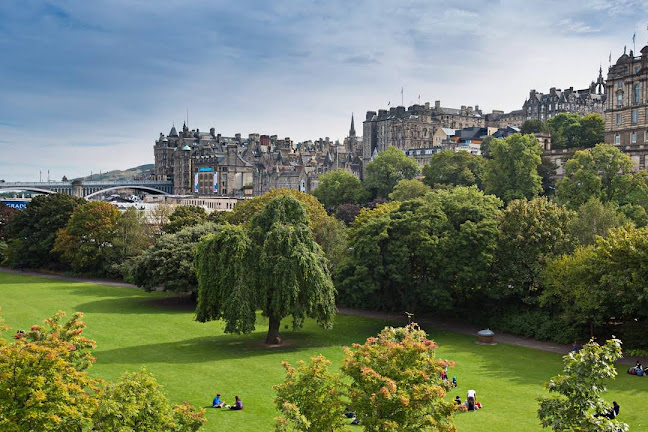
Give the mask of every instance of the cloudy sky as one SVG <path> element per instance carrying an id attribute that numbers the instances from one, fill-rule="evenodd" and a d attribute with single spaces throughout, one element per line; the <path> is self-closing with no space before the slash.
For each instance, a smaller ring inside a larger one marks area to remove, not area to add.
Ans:
<path id="1" fill-rule="evenodd" d="M 622 53 L 625 44 L 630 51 L 635 30 L 637 51 L 648 42 L 648 0 L 533 1 L 479 0 L 455 1 L 419 0 L 274 0 L 270 1 L 154 0 L 1 0 L 0 11 L 0 179 L 33 181 L 49 170 L 52 179 L 81 176 L 94 172 L 126 168 L 153 162 L 152 145 L 160 132 L 168 133 L 173 123 L 180 127 L 189 112 L 189 127 L 207 131 L 211 126 L 224 135 L 260 133 L 288 136 L 297 141 L 327 136 L 341 140 L 348 131 L 351 112 L 356 113 L 358 131 L 365 112 L 400 103 L 402 86 L 405 104 L 441 100 L 443 106 L 478 105 L 486 111 L 520 109 L 530 89 L 546 92 L 551 86 L 584 88 L 597 76 L 600 63 L 606 71 L 610 51 L 614 62 Z"/>

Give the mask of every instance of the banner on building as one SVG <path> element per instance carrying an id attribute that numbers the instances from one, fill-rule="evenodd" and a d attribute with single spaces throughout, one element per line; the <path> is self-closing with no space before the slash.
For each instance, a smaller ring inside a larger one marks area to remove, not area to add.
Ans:
<path id="1" fill-rule="evenodd" d="M 213 174 L 213 192 L 216 193 L 218 192 L 218 173 L 215 171 Z"/>
<path id="2" fill-rule="evenodd" d="M 194 175 L 194 193 L 198 193 L 199 191 L 199 175 L 197 171 Z"/>

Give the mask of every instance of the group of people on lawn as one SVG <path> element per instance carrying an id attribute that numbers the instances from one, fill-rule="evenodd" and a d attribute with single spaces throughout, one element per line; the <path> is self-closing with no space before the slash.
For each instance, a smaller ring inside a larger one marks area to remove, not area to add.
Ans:
<path id="1" fill-rule="evenodd" d="M 639 376 L 648 376 L 648 367 L 644 368 L 640 361 L 637 361 L 635 366 L 631 368 L 628 370 L 628 374 Z"/>
<path id="2" fill-rule="evenodd" d="M 239 396 L 235 396 L 235 401 L 234 405 L 229 405 L 225 404 L 225 402 L 221 400 L 221 394 L 217 394 L 215 398 L 213 399 L 212 406 L 214 408 L 228 408 L 231 410 L 243 410 L 244 407 L 242 402 Z"/>

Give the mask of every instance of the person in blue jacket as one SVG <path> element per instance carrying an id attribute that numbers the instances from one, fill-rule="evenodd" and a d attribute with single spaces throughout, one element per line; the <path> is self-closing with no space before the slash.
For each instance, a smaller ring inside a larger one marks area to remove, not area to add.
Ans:
<path id="1" fill-rule="evenodd" d="M 212 406 L 214 408 L 222 408 L 225 404 L 220 398 L 221 394 L 217 394 L 215 398 L 213 399 Z"/>

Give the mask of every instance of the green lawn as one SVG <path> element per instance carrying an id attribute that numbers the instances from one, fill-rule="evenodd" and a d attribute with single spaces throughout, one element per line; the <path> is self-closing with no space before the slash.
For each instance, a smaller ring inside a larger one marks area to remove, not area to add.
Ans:
<path id="1" fill-rule="evenodd" d="M 262 344 L 267 322 L 261 321 L 257 332 L 246 336 L 224 335 L 222 323 L 196 323 L 190 304 L 164 293 L 147 293 L 134 289 L 70 282 L 0 273 L 0 305 L 5 319 L 13 329 L 26 328 L 61 309 L 67 312 L 82 311 L 86 313 L 87 336 L 97 340 L 96 363 L 91 370 L 91 374 L 114 380 L 124 371 L 137 369 L 142 365 L 155 374 L 174 402 L 187 400 L 198 406 L 208 406 L 217 391 L 229 402 L 238 394 L 247 406 L 243 412 L 208 409 L 206 431 L 272 431 L 274 413 L 272 385 L 283 380 L 282 359 L 291 362 L 322 354 L 338 365 L 343 355 L 341 346 L 363 341 L 367 337 L 375 334 L 387 323 L 376 320 L 338 315 L 333 331 L 326 332 L 309 321 L 302 332 L 285 332 L 286 346 L 279 348 L 267 348 Z M 474 337 L 431 331 L 430 336 L 439 343 L 438 356 L 457 362 L 449 375 L 458 377 L 459 387 L 448 396 L 459 394 L 463 399 L 468 388 L 474 388 L 485 408 L 478 412 L 457 415 L 458 431 L 541 431 L 536 418 L 537 396 L 545 394 L 540 384 L 561 369 L 561 358 L 557 355 L 509 345 L 480 346 L 473 343 Z M 648 417 L 645 413 L 645 401 L 648 396 L 648 379 L 626 375 L 623 371 L 616 380 L 610 383 L 609 400 L 616 399 L 621 406 L 621 419 L 630 424 L 632 431 L 648 430 Z"/>

